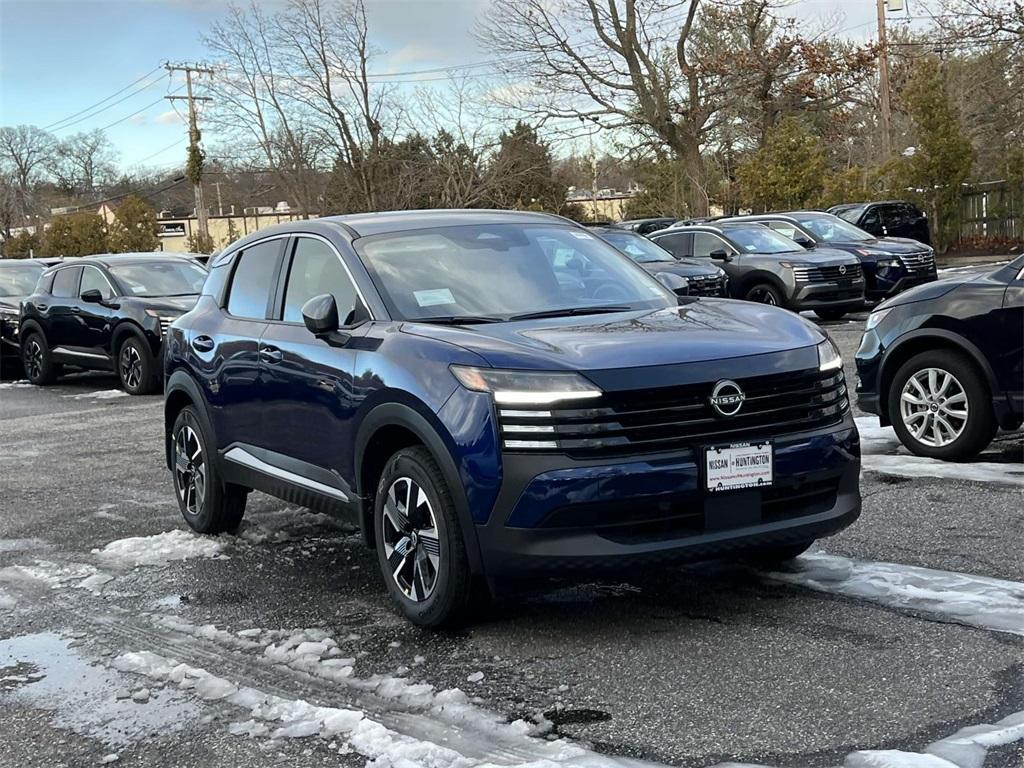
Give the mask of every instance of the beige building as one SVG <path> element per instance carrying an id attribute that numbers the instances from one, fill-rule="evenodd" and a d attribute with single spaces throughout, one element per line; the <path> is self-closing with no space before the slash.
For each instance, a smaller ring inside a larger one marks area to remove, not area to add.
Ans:
<path id="1" fill-rule="evenodd" d="M 300 212 L 267 208 L 248 209 L 241 215 L 209 215 L 208 220 L 208 230 L 217 251 L 239 238 L 274 224 L 316 217 L 304 215 Z M 160 214 L 157 223 L 161 247 L 160 251 L 179 253 L 189 252 L 188 239 L 198 230 L 198 220 L 195 216 L 183 217 L 173 217 Z M 114 209 L 104 203 L 97 212 L 108 224 L 114 220 Z"/>

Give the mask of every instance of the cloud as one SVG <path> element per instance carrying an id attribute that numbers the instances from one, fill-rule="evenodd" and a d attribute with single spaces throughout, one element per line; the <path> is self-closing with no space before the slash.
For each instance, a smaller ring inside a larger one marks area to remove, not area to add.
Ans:
<path id="1" fill-rule="evenodd" d="M 417 43 L 410 43 L 403 46 L 388 56 L 388 66 L 384 71 L 397 71 L 402 67 L 412 64 L 444 62 L 450 58 L 450 51 L 446 51 L 439 47 Z"/>
<path id="2" fill-rule="evenodd" d="M 183 121 L 180 115 L 173 110 L 169 110 L 162 113 L 154 119 L 157 124 L 168 125 L 173 125 L 182 123 Z"/>
<path id="3" fill-rule="evenodd" d="M 147 121 L 147 117 L 143 114 L 133 115 L 128 121 L 134 125 L 144 125 Z"/>

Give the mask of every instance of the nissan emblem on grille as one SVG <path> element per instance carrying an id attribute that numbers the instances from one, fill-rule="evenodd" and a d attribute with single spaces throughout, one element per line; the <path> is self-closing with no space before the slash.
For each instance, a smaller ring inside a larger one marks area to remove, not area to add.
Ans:
<path id="1" fill-rule="evenodd" d="M 722 416 L 734 416 L 739 412 L 745 399 L 745 394 L 736 382 L 729 380 L 722 380 L 716 383 L 709 400 L 714 410 Z"/>
<path id="2" fill-rule="evenodd" d="M 847 271 L 847 267 L 844 265 L 840 265 L 838 269 L 840 275 L 845 275 Z"/>

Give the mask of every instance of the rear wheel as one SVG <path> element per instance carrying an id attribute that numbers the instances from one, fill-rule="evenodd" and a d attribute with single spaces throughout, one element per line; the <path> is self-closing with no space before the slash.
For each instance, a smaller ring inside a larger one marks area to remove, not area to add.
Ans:
<path id="1" fill-rule="evenodd" d="M 403 615 L 415 625 L 430 627 L 455 624 L 465 616 L 469 605 L 473 583 L 458 518 L 449 488 L 437 463 L 425 448 L 417 446 L 398 451 L 388 462 L 378 484 L 374 510 L 375 537 L 379 563 L 387 589 Z"/>
<path id="2" fill-rule="evenodd" d="M 59 366 L 53 362 L 51 353 L 43 334 L 37 331 L 33 331 L 24 338 L 22 346 L 22 357 L 26 378 L 34 385 L 45 385 L 53 383 L 59 374 Z"/>
<path id="3" fill-rule="evenodd" d="M 211 444 L 204 432 L 194 406 L 186 406 L 178 415 L 172 428 L 172 464 L 175 495 L 181 512 L 187 524 L 198 533 L 213 534 L 237 530 L 244 514 L 248 489 L 224 481 L 214 461 Z"/>
<path id="4" fill-rule="evenodd" d="M 820 319 L 833 321 L 842 319 L 849 311 L 846 309 L 821 308 L 823 309 L 814 309 L 815 313 Z"/>
<path id="5" fill-rule="evenodd" d="M 783 306 L 783 299 L 780 291 L 774 286 L 769 283 L 758 283 L 748 289 L 744 298 L 748 301 L 756 302 L 776 306 Z"/>
<path id="6" fill-rule="evenodd" d="M 989 444 L 997 429 L 989 388 L 977 366 L 963 354 L 947 350 L 936 350 L 915 355 L 897 371 L 888 393 L 888 412 L 896 434 L 907 448 L 917 455 L 946 460 L 961 460 L 974 457 Z"/>
<path id="7" fill-rule="evenodd" d="M 146 343 L 139 337 L 130 334 L 123 342 L 119 348 L 117 370 L 123 389 L 131 395 L 141 395 L 155 393 L 159 388 L 159 374 L 156 363 Z"/>

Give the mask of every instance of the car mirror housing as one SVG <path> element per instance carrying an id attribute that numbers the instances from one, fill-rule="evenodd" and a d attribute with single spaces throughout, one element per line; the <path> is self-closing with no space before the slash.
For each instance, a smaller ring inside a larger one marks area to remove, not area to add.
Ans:
<path id="1" fill-rule="evenodd" d="M 102 293 L 97 289 L 90 289 L 81 293 L 80 298 L 83 301 L 89 303 L 103 303 L 103 298 Z"/>
<path id="2" fill-rule="evenodd" d="M 807 249 L 813 246 L 813 241 L 807 237 L 803 235 L 795 235 L 792 239 L 799 245 L 804 248 Z"/>
<path id="3" fill-rule="evenodd" d="M 711 259 L 723 261 L 729 261 L 730 257 L 729 253 L 723 249 L 715 249 L 717 250 L 711 251 L 709 255 Z"/>
<path id="4" fill-rule="evenodd" d="M 334 296 L 330 294 L 322 294 L 312 298 L 304 304 L 301 311 L 305 325 L 310 332 L 319 337 L 329 334 L 338 330 L 339 326 L 338 308 Z"/>

